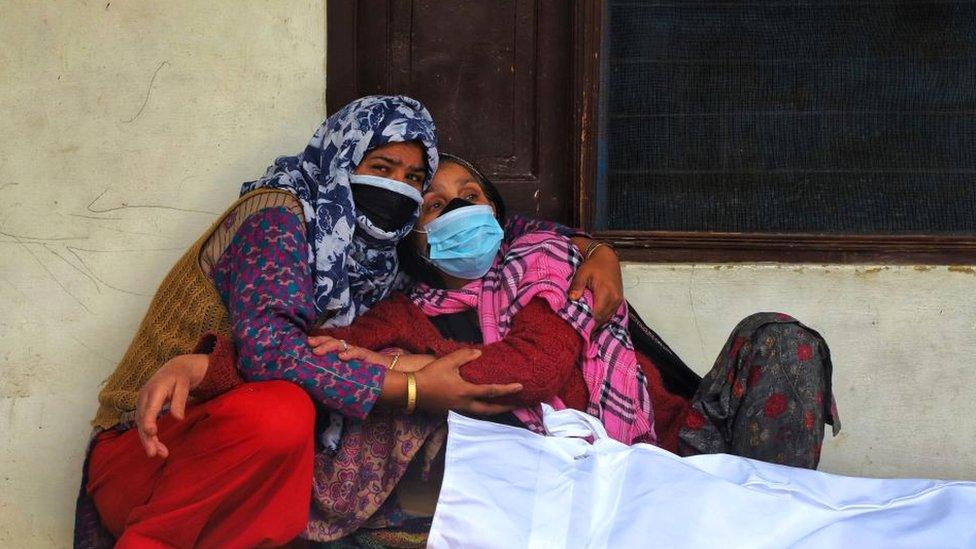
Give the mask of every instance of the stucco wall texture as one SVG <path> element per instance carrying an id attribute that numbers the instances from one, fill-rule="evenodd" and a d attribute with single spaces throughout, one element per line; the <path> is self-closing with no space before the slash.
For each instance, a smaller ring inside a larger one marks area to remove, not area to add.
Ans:
<path id="1" fill-rule="evenodd" d="M 124 351 L 158 283 L 178 256 L 235 196 L 242 181 L 257 178 L 277 155 L 299 153 L 325 115 L 325 3 L 316 0 L 246 1 L 228 0 L 108 1 L 58 1 L 6 0 L 0 22 L 0 305 L 0 547 L 69 547 L 74 499 L 98 387 Z"/>
<path id="2" fill-rule="evenodd" d="M 318 1 L 57 1 L 7 0 L 0 25 L 0 249 L 0 547 L 69 547 L 74 500 L 97 389 L 124 351 L 156 287 L 171 264 L 237 193 L 239 183 L 259 176 L 275 155 L 298 152 L 324 116 L 325 66 L 325 6 Z M 627 296 L 686 361 L 705 372 L 738 319 L 758 310 L 780 310 L 797 316 L 825 334 L 834 351 L 836 388 L 845 430 L 825 448 L 823 470 L 874 476 L 924 476 L 976 479 L 976 406 L 970 394 L 976 380 L 970 357 L 976 355 L 976 274 L 967 268 L 928 267 L 757 265 L 627 265 L 624 270 Z"/>

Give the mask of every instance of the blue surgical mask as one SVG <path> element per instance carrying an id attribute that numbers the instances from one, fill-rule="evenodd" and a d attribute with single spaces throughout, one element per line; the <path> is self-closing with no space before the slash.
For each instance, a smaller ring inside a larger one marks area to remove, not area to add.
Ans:
<path id="1" fill-rule="evenodd" d="M 439 269 L 452 276 L 465 279 L 477 279 L 483 277 L 489 270 L 500 247 L 504 233 L 494 215 L 492 208 L 486 205 L 470 205 L 448 211 L 426 225 L 425 229 L 416 231 L 426 233 L 429 250 L 428 260 Z"/>

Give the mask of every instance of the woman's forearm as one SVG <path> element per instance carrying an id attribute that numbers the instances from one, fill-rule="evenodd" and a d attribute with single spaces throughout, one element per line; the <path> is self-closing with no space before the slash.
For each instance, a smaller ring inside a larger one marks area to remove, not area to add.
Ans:
<path id="1" fill-rule="evenodd" d="M 578 369 L 579 358 L 582 350 L 582 340 L 573 328 L 552 311 L 548 304 L 540 299 L 534 299 L 513 318 L 512 329 L 501 341 L 481 346 L 482 353 L 481 357 L 463 366 L 460 371 L 463 378 L 475 384 L 498 383 L 521 383 L 524 391 L 505 401 L 524 406 L 537 404 L 558 395 Z"/>

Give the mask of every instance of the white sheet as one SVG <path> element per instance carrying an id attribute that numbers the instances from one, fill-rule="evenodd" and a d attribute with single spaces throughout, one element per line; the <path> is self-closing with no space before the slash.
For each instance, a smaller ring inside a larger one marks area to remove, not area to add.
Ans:
<path id="1" fill-rule="evenodd" d="M 776 465 L 723 454 L 682 458 L 650 445 L 626 446 L 606 437 L 598 420 L 570 409 L 555 413 L 549 408 L 545 420 L 552 436 L 543 436 L 521 429 L 451 414 L 445 475 L 428 547 L 535 548 L 582 547 L 724 547 L 853 547 L 860 549 L 879 547 L 976 547 L 976 483 L 927 480 L 853 478 Z M 595 436 L 593 445 L 576 437 Z"/>

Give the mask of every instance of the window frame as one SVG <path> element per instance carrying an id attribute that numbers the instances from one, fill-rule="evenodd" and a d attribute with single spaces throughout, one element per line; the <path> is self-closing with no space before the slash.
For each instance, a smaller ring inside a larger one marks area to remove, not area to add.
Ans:
<path id="1" fill-rule="evenodd" d="M 925 264 L 976 264 L 976 235 L 875 235 L 853 234 L 751 233 L 672 231 L 648 231 L 594 230 L 596 216 L 597 152 L 600 123 L 599 116 L 601 52 L 604 6 L 603 0 L 576 0 L 574 4 L 573 55 L 574 130 L 572 138 L 575 153 L 573 189 L 573 222 L 599 239 L 611 242 L 624 260 L 656 262 L 747 262 Z"/>

